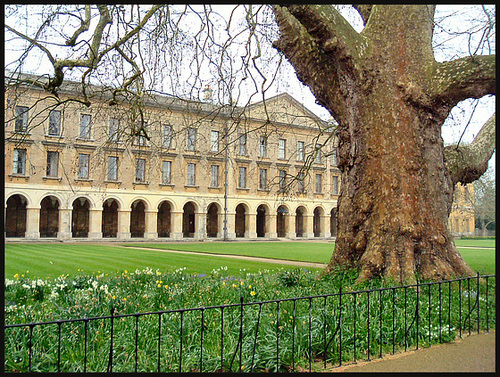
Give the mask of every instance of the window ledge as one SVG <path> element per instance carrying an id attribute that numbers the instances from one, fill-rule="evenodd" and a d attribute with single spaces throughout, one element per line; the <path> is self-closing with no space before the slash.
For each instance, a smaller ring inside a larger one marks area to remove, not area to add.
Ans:
<path id="1" fill-rule="evenodd" d="M 175 184 L 167 183 L 159 183 L 159 186 L 170 187 L 175 187 Z"/>
<path id="2" fill-rule="evenodd" d="M 269 193 L 270 191 L 270 189 L 266 189 L 258 188 L 257 191 Z"/>
<path id="3" fill-rule="evenodd" d="M 87 138 L 77 137 L 76 140 L 80 141 L 91 142 L 95 142 L 95 139 Z"/>
<path id="4" fill-rule="evenodd" d="M 132 182 L 133 184 L 134 185 L 144 185 L 146 186 L 150 184 L 150 182 L 148 181 L 136 181 Z"/>
<path id="5" fill-rule="evenodd" d="M 46 134 L 47 135 L 43 135 L 48 138 L 60 139 L 64 139 L 64 136 L 60 135 L 56 135 Z"/>
<path id="6" fill-rule="evenodd" d="M 55 177 L 49 176 L 45 176 L 41 178 L 44 180 L 53 180 L 62 181 L 62 177 Z"/>
<path id="7" fill-rule="evenodd" d="M 183 187 L 188 188 L 194 188 L 198 189 L 200 186 L 198 185 L 186 185 Z"/>
<path id="8" fill-rule="evenodd" d="M 104 183 L 118 184 L 118 185 L 122 183 L 122 181 L 114 180 L 104 180 Z"/>
<path id="9" fill-rule="evenodd" d="M 223 188 L 220 186 L 208 186 L 208 189 L 216 189 L 219 190 Z"/>
<path id="10" fill-rule="evenodd" d="M 242 187 L 238 187 L 236 188 L 237 190 L 250 191 L 250 188 Z"/>
<path id="11" fill-rule="evenodd" d="M 15 178 L 23 178 L 27 181 L 28 180 L 30 176 L 28 175 L 17 173 L 11 173 L 13 174 L 9 174 L 8 176 L 10 179 Z"/>
<path id="12" fill-rule="evenodd" d="M 93 179 L 85 178 L 75 178 L 75 181 L 80 182 L 93 182 Z"/>

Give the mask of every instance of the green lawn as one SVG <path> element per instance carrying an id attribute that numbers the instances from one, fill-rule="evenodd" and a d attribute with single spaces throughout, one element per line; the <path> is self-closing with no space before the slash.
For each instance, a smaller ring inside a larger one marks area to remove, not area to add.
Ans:
<path id="1" fill-rule="evenodd" d="M 466 248 L 462 248 L 458 247 L 459 252 L 465 260 L 473 269 L 481 274 L 495 274 L 495 249 L 488 250 L 482 249 Z"/>
<path id="2" fill-rule="evenodd" d="M 198 252 L 224 254 L 228 255 L 230 254 L 299 261 L 321 263 L 328 263 L 331 257 L 334 247 L 334 243 L 304 242 L 243 242 L 239 243 L 231 242 L 227 243 L 217 242 L 212 243 L 155 243 L 133 244 L 125 245 L 132 247 L 148 247 L 152 248 Z M 456 240 L 457 247 L 462 256 L 473 269 L 482 273 L 495 274 L 495 240 Z M 490 246 L 491 250 L 481 248 Z M 472 249 L 473 246 L 478 247 Z"/>
<path id="3" fill-rule="evenodd" d="M 456 246 L 459 247 L 463 246 L 468 247 L 484 247 L 495 248 L 495 239 L 456 239 L 455 242 Z"/>
<path id="4" fill-rule="evenodd" d="M 232 254 L 321 263 L 328 263 L 334 247 L 334 243 L 304 242 L 206 242 L 204 243 L 155 243 L 127 244 L 128 247 L 88 244 L 66 244 L 58 243 L 22 244 L 14 243 L 5 245 L 5 277 L 10 278 L 17 273 L 22 274 L 29 270 L 29 276 L 43 278 L 56 277 L 62 274 L 77 275 L 83 272 L 87 274 L 102 272 L 111 273 L 118 271 L 141 269 L 148 267 L 164 272 L 186 266 L 187 273 L 209 273 L 213 270 L 226 265 L 230 274 L 236 276 L 249 272 L 255 272 L 266 269 L 270 270 L 281 268 L 279 264 L 232 259 L 201 254 L 195 255 L 168 253 L 152 250 L 141 250 L 136 247 L 148 247 L 161 249 L 182 250 L 207 253 Z M 495 274 L 495 249 L 467 248 L 462 246 L 486 247 L 486 245 L 494 245 L 494 240 L 458 240 L 457 245 L 461 254 L 473 269 L 482 273 Z M 282 265 L 287 269 L 295 268 L 290 265 Z M 245 267 L 245 272 L 239 272 Z"/>
<path id="5" fill-rule="evenodd" d="M 306 242 L 278 242 L 213 242 L 191 243 L 152 243 L 130 244 L 123 244 L 123 246 L 138 247 L 148 247 L 162 249 L 220 254 L 231 255 L 241 255 L 268 258 L 319 263 L 328 263 L 332 255 L 334 248 L 334 243 Z"/>
<path id="6" fill-rule="evenodd" d="M 271 270 L 280 268 L 281 265 L 273 263 L 257 262 L 204 255 L 190 255 L 138 249 L 113 246 L 78 244 L 21 244 L 5 244 L 5 278 L 12 278 L 16 273 L 20 275 L 29 271 L 29 277 L 48 278 L 54 278 L 63 274 L 76 275 L 83 273 L 88 274 L 101 272 L 108 273 L 127 270 L 130 272 L 148 267 L 163 272 L 185 267 L 187 273 L 210 273 L 214 268 L 227 267 L 228 274 L 236 276 L 265 269 Z M 289 265 L 282 265 L 286 269 L 292 269 L 296 267 Z M 245 267 L 245 272 L 239 271 Z"/>

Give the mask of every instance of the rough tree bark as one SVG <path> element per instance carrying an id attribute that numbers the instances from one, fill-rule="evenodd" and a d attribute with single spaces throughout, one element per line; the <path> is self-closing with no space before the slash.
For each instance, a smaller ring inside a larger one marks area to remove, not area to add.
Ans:
<path id="1" fill-rule="evenodd" d="M 359 6 L 358 10 L 365 21 L 365 29 L 358 34 L 331 5 L 275 5 L 274 10 L 281 34 L 274 46 L 284 53 L 295 69 L 299 80 L 310 87 L 318 102 L 328 109 L 339 124 L 339 165 L 342 183 L 338 207 L 338 233 L 335 250 L 325 272 L 329 274 L 336 265 L 359 267 L 358 282 L 378 276 L 402 282 L 413 282 L 416 278 L 437 280 L 474 273 L 457 251 L 447 225 L 454 187 L 467 173 L 489 159 L 469 163 L 468 167 L 453 171 L 457 164 L 446 165 L 441 128 L 450 111 L 459 101 L 495 93 L 495 56 L 473 56 L 443 63 L 435 62 L 432 45 L 434 5 L 385 5 Z"/>

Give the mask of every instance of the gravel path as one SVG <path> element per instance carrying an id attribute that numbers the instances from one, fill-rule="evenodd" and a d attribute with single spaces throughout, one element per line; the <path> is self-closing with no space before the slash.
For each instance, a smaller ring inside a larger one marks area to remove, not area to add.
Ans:
<path id="1" fill-rule="evenodd" d="M 369 372 L 399 373 L 408 372 L 459 372 L 473 372 L 478 373 L 491 372 L 495 372 L 496 367 L 495 358 L 495 330 L 488 333 L 472 334 L 456 340 L 453 342 L 432 346 L 428 348 L 421 349 L 383 357 L 385 358 L 340 367 L 330 370 L 332 372 L 352 372 L 356 373 Z"/>
<path id="2" fill-rule="evenodd" d="M 153 248 L 143 247 L 139 247 L 135 246 L 132 248 L 139 249 L 166 252 L 172 253 L 204 255 L 211 256 L 237 259 L 254 261 L 272 263 L 284 265 L 293 265 L 302 267 L 321 268 L 327 267 L 325 263 L 318 263 L 308 262 L 289 260 L 268 258 L 248 256 L 239 255 L 219 254 L 210 253 L 195 251 L 186 251 L 166 249 Z M 117 245 L 116 244 L 112 246 L 126 247 L 131 248 L 129 246 Z"/>

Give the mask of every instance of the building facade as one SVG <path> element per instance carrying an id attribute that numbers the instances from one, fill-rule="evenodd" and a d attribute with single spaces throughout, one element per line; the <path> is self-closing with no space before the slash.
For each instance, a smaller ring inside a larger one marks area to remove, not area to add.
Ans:
<path id="1" fill-rule="evenodd" d="M 336 236 L 337 202 L 340 191 L 340 172 L 337 167 L 333 124 L 323 121 L 288 94 L 282 94 L 243 108 L 230 108 L 213 104 L 208 96 L 206 102 L 188 101 L 168 96 L 156 95 L 145 98 L 139 106 L 109 106 L 110 98 L 93 87 L 91 107 L 75 98 L 75 83 L 67 82 L 61 89 L 58 100 L 36 87 L 6 87 L 5 119 L 5 237 L 9 240 L 144 240 L 269 239 L 282 238 L 297 239 L 332 238 Z M 449 223 L 453 232 L 467 233 L 475 221 L 466 222 L 470 212 L 460 210 L 463 203 L 455 207 Z"/>
<path id="2" fill-rule="evenodd" d="M 336 166 L 336 156 L 331 125 L 323 121 L 286 93 L 242 109 L 228 109 L 206 102 L 184 101 L 168 96 L 152 96 L 143 102 L 141 108 L 109 106 L 106 98 L 95 96 L 90 107 L 71 99 L 75 94 L 70 83 L 59 94 L 59 104 L 44 92 L 35 88 L 13 88 L 6 91 L 5 156 L 5 235 L 7 239 L 110 240 L 256 239 L 289 238 L 327 238 L 335 236 L 337 200 L 340 188 L 340 173 Z"/>
<path id="3" fill-rule="evenodd" d="M 468 236 L 475 236 L 475 222 L 474 199 L 474 185 L 472 184 L 463 185 L 458 182 L 454 192 L 454 200 L 452 206 L 452 210 L 449 217 L 449 227 L 451 232 L 455 237 Z"/>

